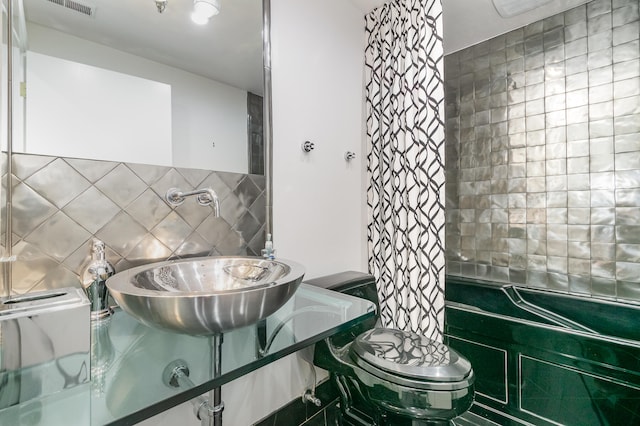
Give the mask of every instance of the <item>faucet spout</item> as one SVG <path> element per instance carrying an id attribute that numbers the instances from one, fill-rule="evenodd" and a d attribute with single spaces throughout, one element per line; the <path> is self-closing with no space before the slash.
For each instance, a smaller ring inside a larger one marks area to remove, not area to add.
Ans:
<path id="1" fill-rule="evenodd" d="M 215 191 L 211 188 L 205 188 L 184 192 L 177 188 L 172 188 L 167 191 L 165 198 L 170 205 L 176 206 L 181 205 L 187 197 L 196 195 L 196 201 L 203 206 L 212 206 L 215 218 L 220 216 L 220 204 L 219 199 Z"/>

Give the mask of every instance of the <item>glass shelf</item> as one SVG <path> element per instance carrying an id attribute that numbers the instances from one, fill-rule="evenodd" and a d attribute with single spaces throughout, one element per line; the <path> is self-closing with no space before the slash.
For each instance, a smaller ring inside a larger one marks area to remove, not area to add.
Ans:
<path id="1" fill-rule="evenodd" d="M 166 332 L 145 326 L 118 309 L 107 323 L 100 325 L 100 330 L 94 329 L 94 336 L 101 335 L 99 342 L 93 341 L 92 382 L 0 411 L 0 424 L 44 426 L 77 424 L 88 425 L 130 425 L 162 412 L 332 335 L 350 328 L 375 315 L 375 306 L 368 301 L 302 283 L 291 300 L 275 313 L 259 324 L 225 333 L 222 338 L 221 373 L 214 376 L 212 338 L 196 337 Z M 189 379 L 196 385 L 190 389 L 173 388 L 163 383 L 163 372 L 168 365 L 177 360 L 183 360 L 190 372 Z"/>

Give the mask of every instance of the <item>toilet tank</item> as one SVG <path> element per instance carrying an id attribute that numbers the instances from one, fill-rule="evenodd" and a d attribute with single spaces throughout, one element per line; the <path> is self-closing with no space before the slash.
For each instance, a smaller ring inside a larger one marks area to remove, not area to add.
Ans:
<path id="1" fill-rule="evenodd" d="M 305 281 L 305 283 L 311 285 L 346 294 L 352 296 L 368 300 L 375 304 L 377 316 L 365 321 L 353 329 L 332 337 L 333 343 L 338 346 L 342 346 L 350 342 L 356 336 L 365 331 L 375 327 L 379 314 L 379 298 L 378 298 L 375 278 L 369 274 L 353 271 L 346 271 Z"/>

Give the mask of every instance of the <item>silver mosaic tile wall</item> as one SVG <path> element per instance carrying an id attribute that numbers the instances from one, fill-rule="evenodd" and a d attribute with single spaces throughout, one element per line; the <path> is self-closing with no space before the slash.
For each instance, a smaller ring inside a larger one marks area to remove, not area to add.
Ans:
<path id="1" fill-rule="evenodd" d="M 259 255 L 264 245 L 265 205 L 265 180 L 263 176 L 155 166 L 32 155 L 13 154 L 13 254 L 17 256 L 12 269 L 12 291 L 17 293 L 69 286 L 79 286 L 79 275 L 89 258 L 89 243 L 94 236 L 107 244 L 107 256 L 118 271 L 151 261 L 202 255 Z M 199 206 L 194 199 L 187 199 L 181 206 L 171 207 L 164 200 L 165 191 L 173 187 L 188 190 L 204 187 L 213 187 L 220 199 L 220 217 L 214 218 L 212 208 Z"/>
<path id="2" fill-rule="evenodd" d="M 595 0 L 586 4 L 447 56 L 445 63 L 446 111 L 446 155 L 447 265 L 449 274 L 504 281 L 526 286 L 640 302 L 640 0 Z"/>

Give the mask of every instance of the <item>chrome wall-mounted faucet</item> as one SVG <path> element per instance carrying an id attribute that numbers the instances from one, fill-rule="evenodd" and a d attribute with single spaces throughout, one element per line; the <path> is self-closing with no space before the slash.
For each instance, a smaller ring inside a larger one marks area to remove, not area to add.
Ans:
<path id="1" fill-rule="evenodd" d="M 176 206 L 181 205 L 184 201 L 186 197 L 193 196 L 195 195 L 198 203 L 203 206 L 213 206 L 214 214 L 215 217 L 219 217 L 220 212 L 219 199 L 215 191 L 210 188 L 204 188 L 191 191 L 182 192 L 179 188 L 172 188 L 167 191 L 165 198 L 170 205 Z"/>

